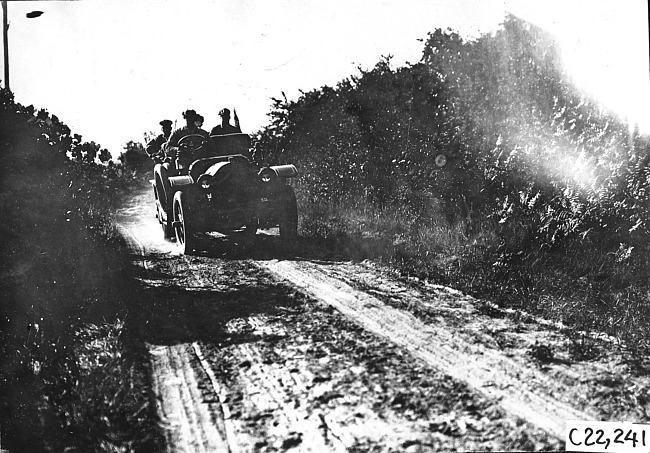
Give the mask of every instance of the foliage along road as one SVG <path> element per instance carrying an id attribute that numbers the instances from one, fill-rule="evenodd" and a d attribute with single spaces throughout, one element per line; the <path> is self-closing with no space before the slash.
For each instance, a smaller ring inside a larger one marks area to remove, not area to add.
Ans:
<path id="1" fill-rule="evenodd" d="M 133 250 L 142 291 L 138 296 L 141 332 L 148 345 L 159 412 L 170 452 L 253 451 L 316 451 L 540 450 L 561 448 L 566 420 L 638 420 L 645 417 L 645 406 L 639 403 L 639 390 L 650 388 L 650 384 L 608 338 L 582 337 L 582 345 L 589 348 L 578 355 L 575 334 L 562 327 L 515 312 L 506 312 L 446 287 L 398 278 L 389 270 L 369 262 L 355 263 L 304 242 L 293 254 L 283 250 L 273 232 L 259 232 L 256 238 L 207 236 L 200 239 L 203 251 L 193 256 L 179 256 L 173 243 L 163 241 L 155 216 L 152 193 L 142 189 L 118 212 L 118 221 Z"/>

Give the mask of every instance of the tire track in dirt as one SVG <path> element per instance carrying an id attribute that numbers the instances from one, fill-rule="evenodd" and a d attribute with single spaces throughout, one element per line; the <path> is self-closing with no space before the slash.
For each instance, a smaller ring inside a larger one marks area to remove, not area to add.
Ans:
<path id="1" fill-rule="evenodd" d="M 245 388 L 248 399 L 254 404 L 256 412 L 270 414 L 276 413 L 273 426 L 268 435 L 283 440 L 281 445 L 289 446 L 293 443 L 298 443 L 302 445 L 301 451 L 316 452 L 333 451 L 332 445 L 324 438 L 323 433 L 319 428 L 321 421 L 317 418 L 311 416 L 295 399 L 296 394 L 302 390 L 296 386 L 296 381 L 286 368 L 264 364 L 264 359 L 256 345 L 244 345 L 238 347 L 237 356 L 251 363 L 245 373 L 241 374 L 240 384 Z"/>
<path id="2" fill-rule="evenodd" d="M 513 417 L 508 417 L 495 401 L 470 390 L 466 386 L 419 361 L 415 361 L 403 349 L 359 327 L 336 311 L 308 297 L 283 314 L 271 317 L 252 315 L 232 319 L 232 334 L 236 337 L 247 331 L 244 341 L 228 340 L 218 345 L 205 343 L 205 355 L 221 387 L 228 389 L 227 403 L 237 432 L 248 433 L 255 451 L 338 451 L 417 452 L 424 451 L 529 450 L 557 448 L 558 443 L 541 431 Z"/>
<path id="3" fill-rule="evenodd" d="M 184 344 L 166 346 L 158 346 L 148 345 L 151 359 L 153 382 L 153 389 L 157 397 L 158 411 L 165 427 L 166 443 L 170 451 L 182 453 L 210 453 L 220 451 L 231 451 L 227 441 L 217 428 L 217 424 L 212 421 L 212 417 L 207 405 L 203 404 L 201 392 L 199 391 L 196 377 L 189 360 L 193 352 L 188 345 Z"/>
<path id="4" fill-rule="evenodd" d="M 548 395 L 537 393 L 528 383 L 545 380 L 534 368 L 524 367 L 497 351 L 463 340 L 453 331 L 442 325 L 430 326 L 408 312 L 390 307 L 378 299 L 328 275 L 323 266 L 307 261 L 296 262 L 274 261 L 256 261 L 258 266 L 287 281 L 316 298 L 334 307 L 346 316 L 354 320 L 366 329 L 403 347 L 425 362 L 466 383 L 488 396 L 499 400 L 502 407 L 509 413 L 519 417 L 540 428 L 559 439 L 564 438 L 565 422 L 569 420 L 589 420 L 595 418 Z"/>
<path id="5" fill-rule="evenodd" d="M 331 412 L 312 408 L 308 401 L 316 394 L 326 395 L 333 387 L 333 382 L 328 380 L 314 386 L 313 382 L 321 382 L 307 367 L 306 361 L 294 358 L 277 363 L 271 362 L 258 343 L 247 343 L 232 346 L 229 356 L 241 361 L 243 370 L 228 373 L 237 384 L 236 388 L 242 394 L 232 402 L 226 412 L 235 412 L 249 415 L 235 417 L 233 423 L 238 434 L 251 430 L 246 425 L 253 419 L 272 418 L 272 423 L 257 423 L 259 438 L 255 447 L 264 447 L 283 451 L 295 448 L 302 452 L 345 452 L 354 447 L 358 439 L 369 438 L 381 438 L 395 429 L 387 423 L 369 419 L 358 424 L 340 423 L 346 420 L 359 419 L 362 409 L 355 405 L 348 409 L 344 405 Z M 281 327 L 254 315 L 238 321 L 253 327 L 256 335 L 286 337 L 288 333 Z M 270 439 L 276 440 L 268 446 Z M 248 439 L 248 445 L 255 444 Z M 231 399 L 226 395 L 225 401 Z M 345 404 L 351 404 L 348 399 Z"/>
<path id="6" fill-rule="evenodd" d="M 193 354 L 197 356 L 207 375 L 210 376 L 209 368 L 203 359 L 198 343 L 193 343 L 190 351 L 187 344 L 169 345 L 159 345 L 145 344 L 149 353 L 152 373 L 152 389 L 156 397 L 156 405 L 165 436 L 167 451 L 182 453 L 209 453 L 219 451 L 236 453 L 240 450 L 229 444 L 233 437 L 231 424 L 227 421 L 228 417 L 217 417 L 216 423 L 212 423 L 212 416 L 207 406 L 202 401 L 202 396 L 198 389 L 198 383 L 189 359 Z M 144 244 L 136 235 L 139 231 L 138 224 L 118 224 L 118 227 L 134 255 L 139 257 L 141 266 L 146 269 L 150 268 Z M 219 389 L 215 388 L 219 395 Z"/>
<path id="7" fill-rule="evenodd" d="M 342 262 L 326 268 L 329 275 L 378 298 L 388 305 L 413 314 L 427 324 L 439 326 L 451 331 L 465 342 L 473 345 L 476 351 L 485 351 L 506 357 L 528 373 L 519 375 L 519 379 L 538 394 L 548 395 L 578 410 L 591 415 L 591 419 L 615 421 L 628 420 L 647 421 L 649 410 L 647 396 L 650 390 L 650 378 L 647 366 L 637 360 L 621 341 L 598 332 L 579 332 L 560 323 L 546 320 L 515 309 L 502 309 L 488 301 L 476 299 L 451 288 L 415 279 L 403 283 L 394 270 L 369 262 L 359 263 Z"/>

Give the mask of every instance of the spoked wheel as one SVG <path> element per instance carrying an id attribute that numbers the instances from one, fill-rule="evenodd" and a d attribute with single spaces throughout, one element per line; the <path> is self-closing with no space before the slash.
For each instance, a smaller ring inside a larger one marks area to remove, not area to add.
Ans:
<path id="1" fill-rule="evenodd" d="M 169 199 L 169 194 L 171 194 L 171 186 L 169 182 L 167 171 L 161 164 L 157 164 L 154 169 L 154 176 L 155 180 L 154 195 L 156 199 L 157 218 L 162 228 L 164 238 L 170 240 L 173 236 L 172 219 Z"/>
<path id="2" fill-rule="evenodd" d="M 183 192 L 178 192 L 174 195 L 173 204 L 173 223 L 176 239 L 180 253 L 188 255 L 194 251 L 196 244 L 194 234 L 189 219 L 188 205 L 185 196 Z"/>
<path id="3" fill-rule="evenodd" d="M 286 185 L 283 206 L 279 224 L 279 231 L 282 242 L 289 244 L 295 242 L 297 236 L 298 222 L 297 203 L 295 193 L 292 187 Z"/>

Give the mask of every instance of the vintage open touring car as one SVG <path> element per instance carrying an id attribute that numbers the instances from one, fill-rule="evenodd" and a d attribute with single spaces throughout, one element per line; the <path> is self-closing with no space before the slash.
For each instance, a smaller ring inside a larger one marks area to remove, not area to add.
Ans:
<path id="1" fill-rule="evenodd" d="M 295 165 L 282 165 L 259 168 L 253 163 L 249 150 L 251 139 L 247 134 L 238 133 L 207 138 L 197 135 L 189 135 L 180 139 L 177 157 L 174 161 L 155 165 L 152 183 L 156 207 L 156 216 L 166 239 L 175 239 L 182 254 L 191 254 L 198 246 L 196 234 L 215 231 L 227 235 L 238 231 L 244 234 L 256 235 L 258 228 L 279 227 L 280 238 L 284 241 L 291 241 L 296 238 L 298 221 L 296 197 L 293 188 L 287 183 L 288 179 L 298 175 Z M 196 159 L 192 156 L 206 155 L 213 156 Z"/>

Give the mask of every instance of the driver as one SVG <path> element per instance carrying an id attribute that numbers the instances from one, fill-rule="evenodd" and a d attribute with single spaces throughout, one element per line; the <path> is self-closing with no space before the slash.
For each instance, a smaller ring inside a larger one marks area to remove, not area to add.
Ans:
<path id="1" fill-rule="evenodd" d="M 197 126 L 196 122 L 201 117 L 193 110 L 186 110 L 182 115 L 186 122 L 185 126 L 176 130 L 170 135 L 164 148 L 166 152 L 166 161 L 174 162 L 177 157 L 190 160 L 194 160 L 208 156 L 208 148 L 210 141 L 208 132 Z M 200 155 L 186 156 L 179 155 L 179 141 L 184 137 L 189 135 L 199 135 L 206 139 L 207 143 L 201 150 Z"/>

